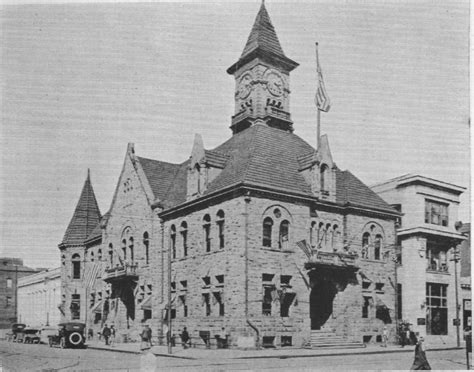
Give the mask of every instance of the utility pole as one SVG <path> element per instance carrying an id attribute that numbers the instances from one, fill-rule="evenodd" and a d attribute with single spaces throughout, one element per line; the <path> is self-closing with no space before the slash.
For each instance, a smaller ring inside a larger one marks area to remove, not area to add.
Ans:
<path id="1" fill-rule="evenodd" d="M 458 279 L 457 264 L 460 259 L 458 247 L 454 247 L 453 250 L 453 257 L 450 261 L 454 261 L 455 286 L 455 291 L 456 313 L 456 333 L 457 347 L 460 347 L 460 326 L 459 311 L 460 307 L 459 303 L 458 284 Z"/>

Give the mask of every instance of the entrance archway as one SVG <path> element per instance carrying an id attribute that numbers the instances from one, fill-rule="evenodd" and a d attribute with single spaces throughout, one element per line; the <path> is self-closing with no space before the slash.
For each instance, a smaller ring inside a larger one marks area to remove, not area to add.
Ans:
<path id="1" fill-rule="evenodd" d="M 315 281 L 310 294 L 310 307 L 311 329 L 314 330 L 319 330 L 324 325 L 331 315 L 333 311 L 333 301 L 338 291 L 336 285 L 333 281 L 323 279 Z"/>

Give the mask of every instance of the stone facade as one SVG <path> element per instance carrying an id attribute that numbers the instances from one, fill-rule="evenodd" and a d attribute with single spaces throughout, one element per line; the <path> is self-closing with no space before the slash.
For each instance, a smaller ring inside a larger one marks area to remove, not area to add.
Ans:
<path id="1" fill-rule="evenodd" d="M 178 165 L 136 156 L 134 145 L 129 144 L 110 208 L 93 230 L 74 216 L 67 231 L 87 231 L 85 238 L 73 240 L 68 233 L 60 246 L 64 258 L 62 274 L 66 310 L 71 309 L 71 294 L 80 295 L 80 319 L 97 331 L 105 324 L 113 324 L 123 339 L 137 339 L 143 321 L 151 325 L 154 336 L 162 343 L 171 319 L 171 333 L 177 336 L 186 325 L 194 342 L 203 342 L 206 336 L 226 338 L 231 347 L 308 345 L 315 331 L 330 331 L 349 341 L 378 342 L 384 325 L 389 328 L 391 340 L 395 339 L 395 296 L 396 280 L 394 260 L 395 226 L 399 214 L 349 172 L 340 170 L 333 161 L 327 137 L 323 137 L 317 151 L 294 133 L 289 114 L 289 72 L 298 65 L 284 55 L 263 3 L 240 61 L 227 70 L 236 77 L 236 114 L 232 119 L 232 137 L 214 150 L 205 149 L 202 138 L 197 134 L 189 159 Z M 73 279 L 75 261 L 74 254 L 80 255 L 82 265 L 80 279 Z M 90 185 L 86 182 L 88 192 L 81 195 L 80 206 L 93 199 Z"/>

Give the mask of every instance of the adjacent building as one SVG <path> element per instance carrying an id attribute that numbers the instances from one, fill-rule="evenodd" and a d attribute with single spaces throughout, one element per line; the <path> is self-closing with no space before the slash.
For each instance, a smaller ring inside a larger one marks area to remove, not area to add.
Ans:
<path id="1" fill-rule="evenodd" d="M 17 284 L 20 278 L 30 275 L 39 271 L 23 265 L 23 259 L 17 258 L 4 257 L 0 259 L 0 329 L 5 328 L 9 328 L 11 324 L 17 322 Z"/>
<path id="2" fill-rule="evenodd" d="M 397 269 L 398 319 L 408 322 L 415 332 L 426 337 L 428 344 L 457 344 L 458 331 L 462 340 L 461 323 L 458 330 L 458 315 L 456 310 L 457 304 L 461 310 L 461 294 L 460 269 L 456 247 L 467 238 L 458 230 L 457 221 L 460 195 L 464 192 L 465 188 L 442 181 L 421 176 L 409 174 L 383 182 L 372 187 L 385 201 L 402 213 L 397 230 L 397 244 L 400 250 Z"/>
<path id="3" fill-rule="evenodd" d="M 464 330 L 472 327 L 471 292 L 471 259 L 470 236 L 470 223 L 463 223 L 458 230 L 462 234 L 467 238 L 463 241 L 458 248 L 459 250 L 460 264 L 461 268 L 460 273 L 462 308 L 462 326 Z"/>
<path id="4" fill-rule="evenodd" d="M 50 326 L 55 326 L 60 322 L 61 316 L 59 307 L 61 299 L 61 272 L 60 268 L 46 270 L 21 278 L 18 282 L 18 322 L 26 324 L 33 327 Z"/>
<path id="5" fill-rule="evenodd" d="M 338 168 L 330 151 L 328 138 L 322 135 L 318 150 L 296 135 L 290 112 L 290 72 L 299 65 L 285 55 L 263 2 L 241 56 L 227 71 L 235 80 L 235 113 L 231 119 L 231 137 L 214 149 L 205 148 L 202 137 L 196 135 L 190 156 L 177 164 L 138 156 L 132 143 L 128 145 L 123 165 L 108 212 L 101 215 L 88 174 L 78 203 L 59 248 L 61 253 L 62 308 L 65 320 L 81 320 L 97 330 L 105 323 L 114 324 L 123 338 L 137 338 L 143 322 L 151 324 L 154 333 L 160 340 L 169 327 L 168 316 L 172 319 L 172 332 L 176 334 L 186 325 L 192 337 L 205 339 L 226 338 L 231 346 L 254 346 L 257 342 L 266 346 L 315 345 L 331 338 L 340 342 L 380 342 L 383 327 L 388 326 L 393 342 L 395 338 L 395 293 L 397 282 L 394 259 L 396 242 L 395 224 L 400 214 L 349 171 Z M 190 128 L 192 123 L 183 123 L 183 128 Z"/>

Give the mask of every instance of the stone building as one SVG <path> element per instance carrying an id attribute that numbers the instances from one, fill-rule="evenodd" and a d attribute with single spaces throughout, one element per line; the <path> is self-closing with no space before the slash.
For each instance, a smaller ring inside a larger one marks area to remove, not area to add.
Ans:
<path id="1" fill-rule="evenodd" d="M 397 269 L 398 295 L 398 318 L 412 324 L 412 329 L 417 333 L 424 336 L 429 344 L 456 344 L 457 338 L 456 315 L 456 296 L 461 307 L 460 266 L 454 262 L 456 248 L 465 238 L 457 229 L 457 220 L 460 194 L 464 192 L 465 188 L 442 181 L 421 176 L 408 174 L 373 186 L 372 189 L 391 205 L 403 214 L 396 232 L 401 251 L 399 265 Z M 462 340 L 462 328 L 460 328 L 460 337 Z"/>
<path id="2" fill-rule="evenodd" d="M 394 338 L 396 277 L 394 260 L 395 222 L 399 214 L 351 173 L 339 169 L 333 160 L 327 136 L 323 136 L 317 150 L 295 134 L 290 112 L 290 72 L 299 65 L 285 55 L 263 3 L 241 56 L 227 71 L 235 80 L 235 113 L 231 119 L 232 137 L 214 149 L 206 149 L 200 136 L 196 134 L 190 158 L 181 163 L 169 163 L 137 156 L 133 143 L 129 144 L 109 211 L 101 218 L 88 177 L 73 218 L 61 244 L 65 317 L 75 317 L 98 329 L 106 322 L 115 326 L 123 337 L 135 338 L 143 320 L 151 324 L 154 335 L 162 339 L 171 312 L 173 334 L 178 334 L 186 325 L 193 339 L 227 337 L 231 346 L 254 346 L 257 342 L 267 346 L 282 346 L 325 343 L 377 342 L 385 324 Z"/>
<path id="3" fill-rule="evenodd" d="M 26 324 L 33 327 L 50 326 L 56 326 L 60 321 L 61 314 L 58 306 L 61 300 L 61 272 L 59 267 L 55 269 L 49 269 L 19 279 L 18 284 L 18 322 Z"/>
<path id="4" fill-rule="evenodd" d="M 472 299 L 471 290 L 471 258 L 470 235 L 470 223 L 463 223 L 458 230 L 462 234 L 467 238 L 459 245 L 460 263 L 461 268 L 460 273 L 462 308 L 462 326 L 464 330 L 468 327 L 472 327 L 472 314 L 471 303 Z"/>
<path id="5" fill-rule="evenodd" d="M 39 271 L 23 265 L 23 259 L 18 258 L 2 257 L 0 261 L 0 329 L 9 328 L 11 324 L 17 322 L 17 285 L 20 278 L 36 273 Z"/>

